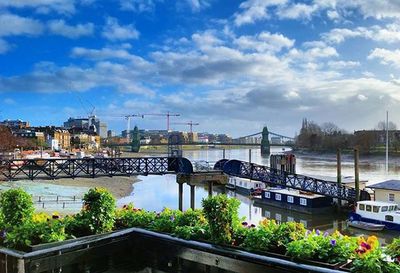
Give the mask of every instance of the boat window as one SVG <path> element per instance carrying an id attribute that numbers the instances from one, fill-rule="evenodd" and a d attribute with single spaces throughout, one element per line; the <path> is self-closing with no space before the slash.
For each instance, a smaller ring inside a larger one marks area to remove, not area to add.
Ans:
<path id="1" fill-rule="evenodd" d="M 281 201 L 281 194 L 275 194 L 275 200 Z"/>
<path id="2" fill-rule="evenodd" d="M 394 202 L 395 200 L 395 194 L 391 193 L 389 193 L 388 196 L 388 201 L 390 202 Z"/>
<path id="3" fill-rule="evenodd" d="M 287 202 L 290 203 L 294 203 L 294 197 L 292 196 L 287 196 Z"/>
<path id="4" fill-rule="evenodd" d="M 379 212 L 379 208 L 381 207 L 377 206 L 373 206 L 373 211 L 374 213 L 378 213 Z"/>
<path id="5" fill-rule="evenodd" d="M 388 211 L 388 206 L 382 206 L 382 207 L 381 211 L 384 212 Z"/>
<path id="6" fill-rule="evenodd" d="M 300 205 L 307 206 L 307 199 L 303 198 L 300 198 Z"/>
<path id="7" fill-rule="evenodd" d="M 372 209 L 371 205 L 366 205 L 366 211 L 372 212 L 371 211 Z"/>
<path id="8" fill-rule="evenodd" d="M 389 206 L 389 211 L 393 211 L 393 206 Z"/>
<path id="9" fill-rule="evenodd" d="M 270 192 L 265 192 L 265 198 L 270 198 Z"/>
<path id="10" fill-rule="evenodd" d="M 391 215 L 386 215 L 385 217 L 385 221 L 388 221 L 393 222 L 393 216 Z"/>
<path id="11" fill-rule="evenodd" d="M 359 204 L 359 210 L 365 210 L 365 205 L 363 204 Z"/>
<path id="12" fill-rule="evenodd" d="M 398 206 L 396 206 L 398 205 L 394 206 L 394 210 L 397 211 L 398 210 Z"/>

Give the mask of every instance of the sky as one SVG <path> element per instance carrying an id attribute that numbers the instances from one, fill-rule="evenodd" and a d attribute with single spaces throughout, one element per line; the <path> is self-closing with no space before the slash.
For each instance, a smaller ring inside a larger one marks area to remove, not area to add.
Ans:
<path id="1" fill-rule="evenodd" d="M 400 0 L 190 0 L 0 0 L 0 119 L 20 119 L 30 121 L 32 125 L 62 125 L 68 118 L 95 114 L 117 132 L 126 128 L 125 114 L 180 113 L 180 117 L 171 117 L 171 122 L 198 122 L 195 131 L 218 132 L 241 136 L 259 132 L 266 124 L 271 131 L 291 136 L 299 131 L 303 117 L 318 123 L 332 122 L 349 131 L 374 128 L 389 110 L 389 120 L 400 125 L 400 37 Z M 146 116 L 132 119 L 132 124 L 144 129 L 166 129 L 165 117 Z M 172 124 L 172 129 L 189 130 L 185 125 Z"/>

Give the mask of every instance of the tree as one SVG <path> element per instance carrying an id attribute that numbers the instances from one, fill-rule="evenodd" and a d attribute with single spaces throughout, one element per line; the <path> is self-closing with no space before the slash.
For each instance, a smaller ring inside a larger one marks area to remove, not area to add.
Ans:
<path id="1" fill-rule="evenodd" d="M 12 151 L 16 145 L 16 139 L 9 128 L 4 126 L 0 126 L 0 152 Z"/>
<path id="2" fill-rule="evenodd" d="M 384 130 L 385 132 L 386 128 L 386 123 L 385 121 L 381 121 L 376 125 L 375 129 L 380 130 Z M 394 123 L 390 121 L 388 123 L 388 130 L 395 130 L 397 129 L 397 125 Z"/>
<path id="3" fill-rule="evenodd" d="M 337 125 L 332 122 L 325 122 L 320 126 L 322 131 L 325 135 L 332 135 L 337 134 L 342 131 Z"/>

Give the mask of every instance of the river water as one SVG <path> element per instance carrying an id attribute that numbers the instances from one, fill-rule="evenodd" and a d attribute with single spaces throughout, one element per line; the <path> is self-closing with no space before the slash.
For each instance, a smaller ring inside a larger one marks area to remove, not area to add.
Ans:
<path id="1" fill-rule="evenodd" d="M 229 191 L 225 191 L 229 195 L 238 198 L 241 202 L 239 213 L 249 221 L 256 224 L 264 217 L 275 219 L 279 221 L 295 221 L 303 223 L 309 229 L 317 228 L 323 230 L 333 231 L 337 229 L 349 235 L 373 234 L 369 232 L 346 227 L 346 215 L 327 214 L 323 215 L 309 215 L 265 205 L 254 205 L 252 200 L 242 195 Z M 164 176 L 139 176 L 140 181 L 134 184 L 132 194 L 117 201 L 121 205 L 132 202 L 135 206 L 149 210 L 159 211 L 166 207 L 178 209 L 178 188 L 175 175 L 166 175 Z M 360 156 L 360 180 L 368 180 L 368 185 L 390 179 L 398 179 L 400 172 L 400 164 L 399 159 L 390 159 L 389 173 L 385 172 L 384 157 L 366 157 Z M 296 173 L 323 176 L 336 176 L 336 155 L 296 155 Z M 193 162 L 200 161 L 212 165 L 223 157 L 223 151 L 219 149 L 205 149 L 193 151 L 184 151 L 184 156 Z M 234 149 L 225 151 L 225 158 L 249 161 L 249 149 Z M 354 167 L 352 155 L 342 155 L 342 176 L 354 176 Z M 262 157 L 259 149 L 251 149 L 251 162 L 269 166 L 269 157 Z M 201 208 L 201 200 L 208 195 L 207 188 L 196 187 L 196 198 L 195 202 L 196 208 Z M 378 234 L 382 243 L 389 243 L 393 237 L 398 237 L 399 233 L 384 231 Z M 188 185 L 184 185 L 184 209 L 190 208 L 190 194 Z M 272 148 L 271 153 L 281 152 L 283 148 Z M 215 188 L 215 194 L 226 190 L 222 188 Z"/>

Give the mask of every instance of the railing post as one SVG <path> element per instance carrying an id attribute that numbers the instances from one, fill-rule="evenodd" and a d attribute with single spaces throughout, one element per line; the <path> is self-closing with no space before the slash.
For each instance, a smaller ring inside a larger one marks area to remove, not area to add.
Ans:
<path id="1" fill-rule="evenodd" d="M 179 200 L 179 210 L 182 211 L 183 211 L 183 183 L 178 182 Z"/>
<path id="2" fill-rule="evenodd" d="M 359 152 L 358 148 L 355 148 L 354 151 L 354 158 L 355 176 L 355 182 L 356 200 L 355 200 L 356 202 L 359 201 L 360 194 L 359 181 Z"/>

